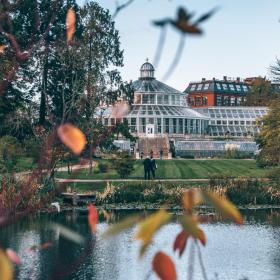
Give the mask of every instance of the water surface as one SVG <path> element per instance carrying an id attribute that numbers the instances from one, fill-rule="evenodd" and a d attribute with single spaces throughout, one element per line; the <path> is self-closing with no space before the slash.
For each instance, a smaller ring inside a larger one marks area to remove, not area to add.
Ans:
<path id="1" fill-rule="evenodd" d="M 99 234 L 95 238 L 91 233 L 88 227 L 86 213 L 72 211 L 58 214 L 41 214 L 21 221 L 6 228 L 0 230 L 0 241 L 3 246 L 11 248 L 17 251 L 22 260 L 22 264 L 16 267 L 16 279 L 102 279 L 106 280 L 119 279 L 157 279 L 155 275 L 150 273 L 151 261 L 153 256 L 159 249 L 170 255 L 176 263 L 178 279 L 187 279 L 187 272 L 190 261 L 189 256 L 192 243 L 188 242 L 187 249 L 181 259 L 172 252 L 172 243 L 180 228 L 176 223 L 169 224 L 163 228 L 156 234 L 154 242 L 149 248 L 144 258 L 140 260 L 138 256 L 139 250 L 139 243 L 133 239 L 134 228 L 128 230 L 113 239 L 103 240 Z M 207 237 L 207 246 L 201 249 L 208 279 L 230 280 L 235 279 L 253 279 L 272 280 L 280 279 L 280 210 L 248 210 L 242 212 L 247 224 L 241 227 L 230 223 L 218 222 L 202 225 Z M 78 245 L 64 238 L 58 230 L 51 230 L 49 226 L 51 222 L 60 223 L 78 232 L 93 244 L 94 248 L 85 253 L 85 257 L 79 267 L 80 256 L 85 252 L 85 245 Z M 48 249 L 31 252 L 27 250 L 30 246 L 41 244 L 50 241 L 54 244 Z M 194 279 L 203 279 L 196 252 L 194 260 Z M 131 213 L 123 211 L 114 212 L 117 220 Z M 98 232 L 102 232 L 109 225 L 103 220 L 98 226 Z"/>

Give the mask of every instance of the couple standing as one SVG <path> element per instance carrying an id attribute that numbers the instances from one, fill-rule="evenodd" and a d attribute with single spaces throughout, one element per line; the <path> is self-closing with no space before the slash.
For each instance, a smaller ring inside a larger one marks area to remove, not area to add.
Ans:
<path id="1" fill-rule="evenodd" d="M 148 155 L 144 161 L 143 160 L 144 170 L 144 176 L 145 180 L 150 180 L 151 178 L 151 173 L 154 180 L 155 178 L 155 172 L 157 168 L 157 165 L 155 159 L 154 159 L 152 154 L 150 158 Z"/>

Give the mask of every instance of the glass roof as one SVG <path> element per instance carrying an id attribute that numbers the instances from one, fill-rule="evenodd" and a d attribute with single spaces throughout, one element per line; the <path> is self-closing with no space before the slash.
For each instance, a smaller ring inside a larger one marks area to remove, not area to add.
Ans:
<path id="1" fill-rule="evenodd" d="M 211 107 L 207 108 L 196 108 L 192 109 L 195 110 L 200 113 L 208 116 L 212 119 L 223 119 L 227 118 L 232 119 L 257 119 L 263 117 L 268 111 L 268 107 Z"/>
<path id="2" fill-rule="evenodd" d="M 177 117 L 194 118 L 205 119 L 205 120 L 209 119 L 208 117 L 199 113 L 192 109 L 186 107 L 172 106 L 150 105 L 133 105 L 130 112 L 126 117 L 155 116 L 161 116 L 166 117 L 168 116 L 173 117 Z"/>
<path id="3" fill-rule="evenodd" d="M 187 150 L 192 151 L 225 151 L 227 147 L 227 145 L 234 145 L 238 151 L 249 152 L 254 152 L 258 150 L 258 145 L 254 142 L 249 142 L 229 141 L 177 141 L 176 140 L 175 145 L 176 150 L 181 151 Z"/>

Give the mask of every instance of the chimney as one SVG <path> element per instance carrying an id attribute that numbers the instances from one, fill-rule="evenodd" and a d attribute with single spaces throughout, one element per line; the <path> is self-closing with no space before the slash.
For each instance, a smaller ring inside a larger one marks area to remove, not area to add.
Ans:
<path id="1" fill-rule="evenodd" d="M 202 82 L 205 82 L 206 80 L 206 78 L 202 78 Z"/>
<path id="2" fill-rule="evenodd" d="M 214 76 L 213 79 L 214 82 L 216 80 Z"/>
<path id="3" fill-rule="evenodd" d="M 223 76 L 223 80 L 226 81 L 227 81 L 227 76 Z"/>
<path id="4" fill-rule="evenodd" d="M 240 77 L 237 77 L 236 81 L 239 83 L 240 83 Z"/>

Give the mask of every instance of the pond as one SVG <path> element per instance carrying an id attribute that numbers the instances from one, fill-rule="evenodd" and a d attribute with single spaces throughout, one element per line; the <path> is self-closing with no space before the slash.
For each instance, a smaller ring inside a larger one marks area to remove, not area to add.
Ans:
<path id="1" fill-rule="evenodd" d="M 96 239 L 90 232 L 87 222 L 87 213 L 71 211 L 62 213 L 48 214 L 40 214 L 18 222 L 0 230 L 0 241 L 2 246 L 11 248 L 17 251 L 23 263 L 16 266 L 16 279 L 102 279 L 106 280 L 117 279 L 158 279 L 150 270 L 152 257 L 159 249 L 169 254 L 176 263 L 178 279 L 187 279 L 187 272 L 190 261 L 188 257 L 192 243 L 188 241 L 187 248 L 182 258 L 172 252 L 173 239 L 180 230 L 178 225 L 174 223 L 165 226 L 156 234 L 154 242 L 148 249 L 143 259 L 139 259 L 139 243 L 133 239 L 134 228 L 127 230 L 115 238 L 103 240 L 98 233 Z M 280 273 L 280 210 L 247 210 L 242 212 L 246 222 L 244 226 L 239 226 L 217 220 L 202 225 L 207 237 L 207 244 L 205 248 L 201 248 L 202 255 L 207 272 L 208 279 L 218 280 L 245 279 L 255 279 L 270 280 L 279 279 Z M 64 225 L 78 232 L 93 244 L 93 249 L 83 244 L 76 244 L 66 239 L 61 235 L 59 230 L 53 230 L 48 226 L 53 222 Z M 194 260 L 194 279 L 204 279 L 196 256 Z M 52 246 L 46 249 L 32 251 L 28 250 L 31 246 L 45 243 L 52 242 Z M 129 214 L 129 212 L 115 210 L 114 215 L 117 220 Z M 102 232 L 108 225 L 104 220 L 98 226 L 98 232 Z"/>

